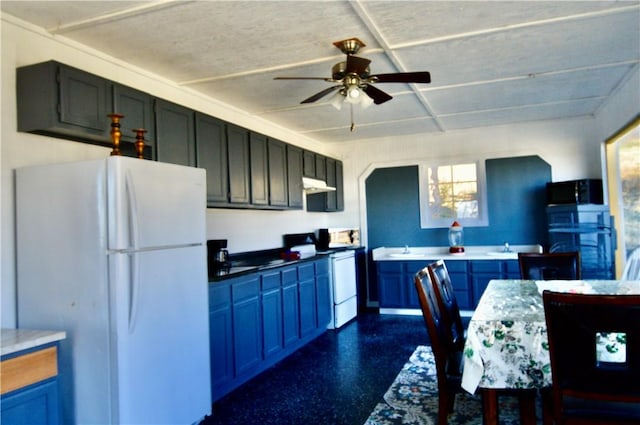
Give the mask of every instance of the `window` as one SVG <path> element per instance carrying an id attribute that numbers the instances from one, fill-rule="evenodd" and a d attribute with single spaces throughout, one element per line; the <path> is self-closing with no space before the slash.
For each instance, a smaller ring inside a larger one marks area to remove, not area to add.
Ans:
<path id="1" fill-rule="evenodd" d="M 449 227 L 455 219 L 464 226 L 487 226 L 488 222 L 486 210 L 485 185 L 484 162 L 467 162 L 452 164 L 421 164 L 420 169 L 420 202 L 421 228 Z"/>
<path id="2" fill-rule="evenodd" d="M 617 275 L 620 276 L 621 270 L 624 266 L 625 260 L 634 249 L 640 246 L 640 118 L 637 119 L 606 141 L 607 168 L 609 201 L 612 215 L 616 218 L 616 225 L 618 233 L 618 249 L 616 256 Z"/>

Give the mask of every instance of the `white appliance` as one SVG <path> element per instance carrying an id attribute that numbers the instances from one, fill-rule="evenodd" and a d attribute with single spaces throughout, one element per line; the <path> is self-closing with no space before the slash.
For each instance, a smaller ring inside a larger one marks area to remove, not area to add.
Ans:
<path id="1" fill-rule="evenodd" d="M 18 327 L 26 328 L 65 330 L 68 336 L 60 348 L 60 375 L 63 424 L 196 424 L 211 412 L 206 246 L 205 233 L 206 187 L 204 170 L 125 157 L 110 157 L 99 160 L 29 167 L 16 170 L 17 277 Z"/>
<path id="2" fill-rule="evenodd" d="M 352 319 L 357 316 L 357 286 L 356 277 L 355 254 L 355 250 L 344 250 L 335 252 L 330 254 L 331 272 L 331 288 L 333 304 L 331 320 L 328 329 L 335 329 L 339 328 Z"/>

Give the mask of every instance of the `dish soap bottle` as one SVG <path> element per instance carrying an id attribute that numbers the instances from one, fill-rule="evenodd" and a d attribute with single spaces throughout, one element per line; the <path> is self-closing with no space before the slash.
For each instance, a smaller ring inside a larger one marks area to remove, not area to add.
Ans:
<path id="1" fill-rule="evenodd" d="M 455 220 L 449 229 L 448 237 L 449 239 L 449 252 L 452 254 L 460 254 L 464 253 L 463 240 L 463 227 Z"/>

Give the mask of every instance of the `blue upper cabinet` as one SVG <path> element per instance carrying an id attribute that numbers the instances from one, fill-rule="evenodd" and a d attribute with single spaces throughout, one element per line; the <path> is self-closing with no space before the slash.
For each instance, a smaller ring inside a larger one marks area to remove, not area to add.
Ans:
<path id="1" fill-rule="evenodd" d="M 215 118 L 199 113 L 195 113 L 195 122 L 197 157 L 197 166 L 206 170 L 207 186 L 207 204 L 210 206 L 223 205 L 228 203 L 228 171 L 227 150 L 226 127 L 224 122 Z"/>
<path id="2" fill-rule="evenodd" d="M 155 103 L 157 161 L 189 166 L 196 166 L 196 155 L 194 121 L 194 111 L 179 105 L 169 102 L 163 100 L 157 99 Z"/>
<path id="3" fill-rule="evenodd" d="M 250 205 L 250 165 L 249 142 L 248 131 L 241 127 L 230 124 L 227 124 L 227 129 L 229 185 L 229 201 L 231 204 Z"/>

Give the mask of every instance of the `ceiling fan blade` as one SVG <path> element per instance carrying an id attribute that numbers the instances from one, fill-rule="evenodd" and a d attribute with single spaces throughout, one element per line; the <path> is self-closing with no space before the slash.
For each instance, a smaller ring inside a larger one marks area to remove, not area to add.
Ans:
<path id="1" fill-rule="evenodd" d="M 394 82 L 403 83 L 431 83 L 430 72 L 407 72 L 405 73 L 397 73 L 381 74 L 373 75 L 369 77 L 370 82 L 390 83 Z"/>
<path id="2" fill-rule="evenodd" d="M 348 74 L 353 72 L 359 76 L 364 73 L 367 69 L 371 61 L 369 59 L 357 57 L 348 54 L 346 64 L 346 68 L 345 72 Z"/>
<path id="3" fill-rule="evenodd" d="M 375 104 L 381 104 L 392 99 L 392 96 L 386 93 L 370 84 L 366 84 L 363 89 L 367 95 L 373 99 Z"/>
<path id="4" fill-rule="evenodd" d="M 331 78 L 319 77 L 274 77 L 274 80 L 318 80 L 331 81 L 335 81 Z"/>
<path id="5" fill-rule="evenodd" d="M 325 96 L 335 90 L 342 87 L 342 85 L 336 85 L 323 90 L 306 99 L 299 103 L 301 103 L 301 104 L 314 102 Z"/>

